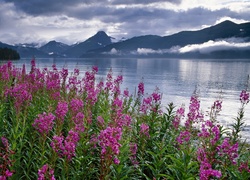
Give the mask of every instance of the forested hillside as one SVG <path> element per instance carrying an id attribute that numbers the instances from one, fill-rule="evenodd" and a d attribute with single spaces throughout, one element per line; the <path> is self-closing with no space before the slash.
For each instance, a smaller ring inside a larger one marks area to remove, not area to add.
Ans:
<path id="1" fill-rule="evenodd" d="M 16 51 L 12 49 L 8 48 L 0 48 L 0 60 L 13 60 L 20 59 L 19 53 Z"/>

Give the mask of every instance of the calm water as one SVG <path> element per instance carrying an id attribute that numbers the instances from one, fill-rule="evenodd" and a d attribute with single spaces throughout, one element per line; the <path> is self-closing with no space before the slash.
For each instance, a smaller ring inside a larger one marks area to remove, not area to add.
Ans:
<path id="1" fill-rule="evenodd" d="M 230 125 L 237 114 L 237 111 L 240 106 L 239 95 L 242 89 L 246 88 L 247 81 L 247 77 L 250 73 L 250 60 L 197 60 L 175 59 L 36 59 L 37 66 L 41 68 L 48 67 L 55 63 L 59 69 L 65 67 L 72 71 L 76 66 L 83 73 L 90 69 L 94 65 L 99 66 L 98 78 L 105 77 L 111 67 L 114 75 L 123 75 L 124 79 L 122 88 L 129 88 L 130 92 L 133 94 L 138 83 L 143 79 L 145 86 L 146 93 L 152 93 L 157 86 L 163 94 L 163 104 L 166 105 L 172 101 L 177 107 L 184 103 L 186 108 L 188 108 L 190 97 L 197 86 L 201 101 L 201 106 L 204 113 L 206 113 L 216 99 L 222 95 L 223 102 L 221 115 L 218 117 L 221 123 L 226 126 Z M 245 110 L 245 118 L 246 128 L 242 135 L 250 141 L 250 103 Z M 22 66 L 23 63 L 29 65 L 31 59 L 22 59 L 19 61 L 15 62 L 16 66 Z"/>

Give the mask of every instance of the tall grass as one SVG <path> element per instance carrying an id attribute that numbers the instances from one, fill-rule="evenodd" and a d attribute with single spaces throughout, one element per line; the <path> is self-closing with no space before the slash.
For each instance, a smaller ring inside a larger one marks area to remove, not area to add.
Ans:
<path id="1" fill-rule="evenodd" d="M 35 60 L 31 60 L 31 70 L 26 72 L 25 64 L 22 68 L 17 68 L 10 62 L 0 66 L 0 155 L 0 179 L 37 179 L 41 180 L 50 179 L 149 179 L 171 179 L 175 180 L 194 179 L 250 179 L 249 159 L 250 155 L 248 144 L 241 140 L 240 133 L 244 125 L 244 108 L 249 101 L 249 93 L 244 89 L 240 96 L 241 108 L 230 131 L 218 124 L 217 117 L 222 108 L 222 101 L 218 100 L 213 103 L 209 117 L 204 116 L 200 108 L 200 102 L 196 92 L 191 96 L 189 108 L 185 114 L 185 107 L 176 107 L 171 103 L 166 107 L 161 106 L 161 94 L 157 88 L 152 94 L 144 94 L 144 82 L 139 83 L 136 94 L 131 94 L 126 88 L 123 92 L 120 87 L 123 80 L 122 76 L 113 77 L 111 69 L 107 75 L 105 81 L 97 81 L 96 76 L 99 67 L 94 67 L 80 79 L 79 68 L 70 73 L 65 69 L 58 70 L 55 64 L 51 69 L 40 69 L 36 67 Z"/>

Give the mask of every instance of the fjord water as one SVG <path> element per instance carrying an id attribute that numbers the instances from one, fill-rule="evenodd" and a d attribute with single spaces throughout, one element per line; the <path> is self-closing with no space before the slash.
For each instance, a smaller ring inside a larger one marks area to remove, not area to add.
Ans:
<path id="1" fill-rule="evenodd" d="M 142 80 L 145 84 L 145 93 L 151 93 L 158 87 L 163 96 L 162 103 L 165 106 L 171 102 L 172 102 L 178 107 L 185 103 L 186 113 L 188 112 L 189 101 L 190 97 L 196 88 L 200 97 L 201 103 L 201 108 L 204 114 L 207 114 L 214 101 L 221 97 L 222 101 L 222 110 L 218 119 L 225 126 L 229 126 L 237 115 L 237 112 L 241 105 L 239 100 L 239 96 L 242 89 L 245 89 L 248 82 L 248 76 L 250 73 L 250 59 L 236 59 L 232 60 L 224 59 L 134 59 L 117 58 L 103 59 L 59 59 L 36 59 L 36 63 L 37 67 L 42 68 L 46 67 L 49 68 L 55 63 L 59 70 L 64 67 L 69 69 L 72 72 L 76 68 L 80 69 L 82 75 L 93 66 L 98 66 L 99 69 L 97 79 L 105 78 L 111 67 L 114 76 L 119 75 L 123 75 L 123 80 L 122 89 L 128 88 L 131 94 L 134 94 L 138 84 Z M 249 103 L 245 109 L 245 122 L 246 126 L 242 134 L 250 143 L 250 105 Z M 25 63 L 28 71 L 31 59 L 22 59 L 13 63 L 20 68 Z"/>

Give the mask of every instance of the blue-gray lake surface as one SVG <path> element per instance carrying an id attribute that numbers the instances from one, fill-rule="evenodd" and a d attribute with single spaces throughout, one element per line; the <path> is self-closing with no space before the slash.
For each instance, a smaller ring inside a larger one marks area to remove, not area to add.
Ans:
<path id="1" fill-rule="evenodd" d="M 241 90 L 246 88 L 248 78 L 247 78 L 250 73 L 250 59 L 236 59 L 232 60 L 222 59 L 141 59 L 112 58 L 108 59 L 68 59 L 56 58 L 54 59 L 36 59 L 37 67 L 42 68 L 46 67 L 49 68 L 55 63 L 59 70 L 64 67 L 69 69 L 69 71 L 73 71 L 74 67 L 80 69 L 81 73 L 83 74 L 94 66 L 98 66 L 99 70 L 97 78 L 105 78 L 111 67 L 114 75 L 123 75 L 123 82 L 122 89 L 128 88 L 133 95 L 137 86 L 140 81 L 145 82 L 145 92 L 151 94 L 157 86 L 163 94 L 162 103 L 165 106 L 171 102 L 172 102 L 178 107 L 185 103 L 186 113 L 188 112 L 189 100 L 195 89 L 198 90 L 201 102 L 201 109 L 206 115 L 214 101 L 221 97 L 223 102 L 222 105 L 222 110 L 218 119 L 223 126 L 230 126 L 233 122 L 241 105 L 239 98 Z M 243 137 L 250 143 L 250 102 L 245 109 L 245 123 L 246 127 L 242 133 Z M 23 59 L 14 62 L 15 66 L 21 66 L 26 63 L 27 71 L 30 66 L 30 59 Z"/>

